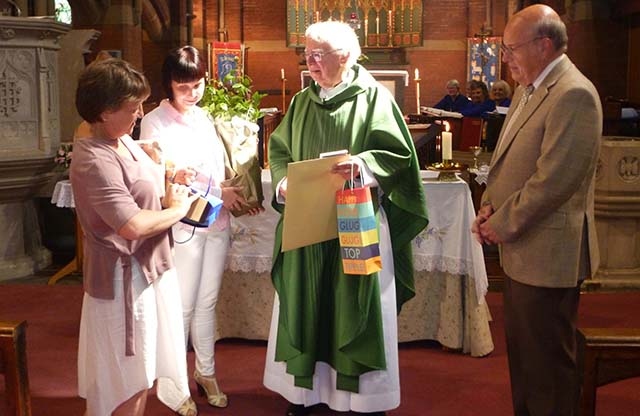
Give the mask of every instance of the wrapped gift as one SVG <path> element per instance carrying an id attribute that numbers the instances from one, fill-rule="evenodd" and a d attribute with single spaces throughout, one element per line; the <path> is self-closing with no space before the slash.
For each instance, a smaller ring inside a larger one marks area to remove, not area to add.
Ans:
<path id="1" fill-rule="evenodd" d="M 217 117 L 214 121 L 216 130 L 223 142 L 227 153 L 227 179 L 221 184 L 226 187 L 235 186 L 242 188 L 241 194 L 248 203 L 240 209 L 230 211 L 235 216 L 245 215 L 252 208 L 262 208 L 263 196 L 261 177 L 261 169 L 258 154 L 258 125 L 239 117 L 234 117 L 228 121 Z"/>

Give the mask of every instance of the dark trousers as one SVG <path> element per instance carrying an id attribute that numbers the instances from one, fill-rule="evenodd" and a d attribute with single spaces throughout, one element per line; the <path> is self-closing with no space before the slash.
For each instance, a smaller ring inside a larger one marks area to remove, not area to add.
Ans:
<path id="1" fill-rule="evenodd" d="M 577 352 L 576 339 L 577 332 L 576 323 L 580 292 L 579 286 L 572 288 L 549 288 L 526 285 L 515 281 L 508 277 L 505 279 L 504 296 L 504 309 L 505 329 L 511 384 L 514 416 L 572 416 L 576 414 L 575 406 L 580 391 L 576 356 Z"/>

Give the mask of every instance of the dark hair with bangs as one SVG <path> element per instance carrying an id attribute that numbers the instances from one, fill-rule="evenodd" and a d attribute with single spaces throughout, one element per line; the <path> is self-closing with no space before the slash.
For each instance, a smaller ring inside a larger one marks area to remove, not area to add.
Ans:
<path id="1" fill-rule="evenodd" d="M 146 99 L 150 93 L 149 83 L 142 73 L 135 69 L 126 61 L 114 58 L 104 60 L 94 61 L 86 67 L 80 75 L 76 91 L 76 108 L 80 116 L 89 123 L 101 121 L 101 114 L 105 111 L 119 109 L 125 102 Z"/>
<path id="2" fill-rule="evenodd" d="M 173 100 L 174 96 L 171 86 L 171 81 L 182 82 L 192 82 L 204 78 L 206 74 L 206 61 L 201 56 L 199 52 L 196 48 L 188 45 L 172 50 L 165 59 L 162 68 L 162 85 L 169 100 Z"/>

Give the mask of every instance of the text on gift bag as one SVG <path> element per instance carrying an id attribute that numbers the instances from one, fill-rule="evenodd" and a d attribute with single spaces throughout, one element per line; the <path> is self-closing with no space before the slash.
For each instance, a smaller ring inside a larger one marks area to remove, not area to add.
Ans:
<path id="1" fill-rule="evenodd" d="M 344 274 L 367 275 L 381 270 L 382 264 L 379 249 L 379 239 L 376 219 L 369 187 L 356 188 L 340 190 L 336 192 L 338 235 L 341 248 L 341 255 Z"/>

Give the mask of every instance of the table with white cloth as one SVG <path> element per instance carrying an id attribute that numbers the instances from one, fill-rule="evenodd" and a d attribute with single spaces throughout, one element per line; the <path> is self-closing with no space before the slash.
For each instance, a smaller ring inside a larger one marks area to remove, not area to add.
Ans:
<path id="1" fill-rule="evenodd" d="M 436 340 L 446 347 L 479 357 L 489 354 L 494 347 L 489 326 L 490 314 L 484 299 L 487 288 L 487 278 L 482 247 L 471 235 L 470 228 L 475 215 L 469 187 L 464 181 L 442 182 L 430 179 L 423 181 L 427 202 L 429 225 L 413 242 L 416 296 L 405 304 L 398 319 L 398 338 L 400 342 L 419 340 Z M 231 337 L 266 340 L 268 336 L 274 293 L 270 273 L 275 228 L 280 215 L 270 205 L 272 190 L 269 170 L 263 170 L 262 177 L 266 211 L 260 215 L 231 218 L 231 245 L 227 258 L 226 270 L 216 310 L 218 317 L 218 339 Z"/>
<path id="2" fill-rule="evenodd" d="M 49 278 L 48 283 L 51 286 L 64 277 L 72 273 L 77 273 L 82 272 L 83 251 L 82 244 L 82 230 L 76 216 L 75 245 L 75 257 L 66 265 Z M 68 208 L 75 209 L 75 204 L 72 187 L 69 179 L 57 181 L 50 202 L 60 208 Z"/>

